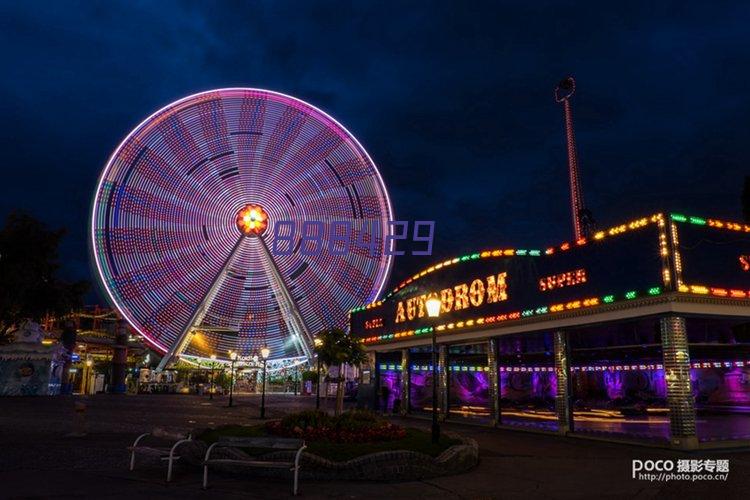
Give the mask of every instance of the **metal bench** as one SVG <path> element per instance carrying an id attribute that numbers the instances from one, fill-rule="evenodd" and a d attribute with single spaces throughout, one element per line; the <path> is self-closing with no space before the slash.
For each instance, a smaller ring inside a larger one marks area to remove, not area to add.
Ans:
<path id="1" fill-rule="evenodd" d="M 207 488 L 209 466 L 220 465 L 226 465 L 265 468 L 287 468 L 294 472 L 293 487 L 293 495 L 297 495 L 298 483 L 299 461 L 302 453 L 306 446 L 304 440 L 288 438 L 258 437 L 238 437 L 226 436 L 220 438 L 208 448 L 203 463 L 204 468 L 203 489 Z M 243 448 L 278 450 L 297 450 L 294 462 L 284 462 L 257 460 L 252 458 L 247 459 L 227 458 L 211 458 L 212 451 L 218 447 Z"/>
<path id="2" fill-rule="evenodd" d="M 156 457 L 163 461 L 168 461 L 167 478 L 167 482 L 171 481 L 173 466 L 174 461 L 179 460 L 181 457 L 175 454 L 178 447 L 182 444 L 193 440 L 190 434 L 185 435 L 166 431 L 157 427 L 150 433 L 146 433 L 142 434 L 136 438 L 132 446 L 128 447 L 131 453 L 130 465 L 129 470 L 134 470 L 136 453 Z M 169 446 L 138 446 L 148 435 L 163 441 L 169 441 L 174 442 Z"/>

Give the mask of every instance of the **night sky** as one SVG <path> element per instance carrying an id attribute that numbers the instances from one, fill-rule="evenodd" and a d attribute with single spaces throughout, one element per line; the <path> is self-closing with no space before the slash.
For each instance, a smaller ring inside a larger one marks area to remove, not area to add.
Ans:
<path id="1" fill-rule="evenodd" d="M 86 233 L 88 210 L 97 178 L 109 155 L 129 131 L 153 111 L 188 94 L 219 87 L 260 87 L 291 94 L 325 110 L 348 128 L 371 154 L 386 181 L 398 220 L 437 220 L 434 257 L 396 258 L 392 284 L 439 259 L 491 247 L 542 247 L 570 239 L 567 170 L 561 108 L 553 100 L 553 87 L 564 75 L 573 74 L 579 86 L 574 102 L 584 195 L 600 226 L 606 227 L 662 209 L 739 220 L 743 176 L 750 174 L 750 29 L 750 5 L 746 2 L 619 2 L 604 8 L 601 2 L 577 2 L 575 6 L 542 2 L 501 3 L 375 2 L 346 6 L 339 2 L 1 2 L 0 7 L 0 45 L 2 52 L 0 140 L 2 147 L 0 217 L 17 208 L 26 209 L 52 226 L 70 230 L 63 247 L 64 271 L 68 277 L 90 279 Z"/>

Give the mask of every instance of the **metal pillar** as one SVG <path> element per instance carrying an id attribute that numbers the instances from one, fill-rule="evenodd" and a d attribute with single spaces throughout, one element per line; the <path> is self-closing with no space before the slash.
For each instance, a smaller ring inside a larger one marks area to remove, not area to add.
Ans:
<path id="1" fill-rule="evenodd" d="M 401 396 L 400 415 L 406 415 L 409 411 L 410 400 L 409 393 L 410 387 L 409 350 L 407 349 L 402 349 L 401 354 L 401 376 L 400 380 Z"/>
<path id="2" fill-rule="evenodd" d="M 126 376 L 127 354 L 128 337 L 127 324 L 123 319 L 117 321 L 115 341 L 113 346 L 112 367 L 112 378 L 111 393 L 118 394 L 122 394 L 126 393 Z"/>
<path id="3" fill-rule="evenodd" d="M 677 316 L 668 316 L 660 319 L 660 325 L 663 353 L 664 369 L 667 391 L 667 402 L 669 409 L 672 446 L 684 449 L 695 449 L 698 445 L 696 430 L 696 415 L 690 379 L 690 361 L 685 318 Z"/>
<path id="4" fill-rule="evenodd" d="M 308 360 L 312 359 L 312 355 L 314 350 L 314 337 L 306 324 L 297 304 L 290 291 L 289 287 L 285 281 L 265 241 L 262 237 L 258 237 L 259 246 L 262 251 L 259 253 L 264 257 L 262 260 L 270 279 L 269 280 L 284 320 L 289 331 L 299 347 Z M 343 377 L 339 372 L 339 380 Z"/>
<path id="5" fill-rule="evenodd" d="M 449 375 L 448 371 L 449 367 L 449 362 L 448 347 L 445 345 L 439 345 L 438 368 L 438 385 L 439 395 L 438 399 L 439 405 L 439 411 L 440 419 L 443 421 L 447 419 L 449 414 L 449 403 L 448 380 Z"/>
<path id="6" fill-rule="evenodd" d="M 265 401 L 266 385 L 267 363 L 267 359 L 263 357 L 263 363 L 262 386 L 262 393 L 260 413 L 260 418 L 265 420 Z"/>
<path id="7" fill-rule="evenodd" d="M 496 339 L 489 339 L 487 343 L 488 351 L 488 375 L 490 387 L 489 389 L 490 395 L 490 405 L 492 425 L 501 425 L 500 393 L 499 380 L 498 359 L 498 343 Z"/>
<path id="8" fill-rule="evenodd" d="M 235 382 L 235 364 L 236 358 L 232 357 L 230 365 L 230 385 L 229 394 L 228 407 L 233 407 L 233 389 Z"/>
<path id="9" fill-rule="evenodd" d="M 224 262 L 220 271 L 214 278 L 211 287 L 198 305 L 195 308 L 189 319 L 178 336 L 169 348 L 161 360 L 156 370 L 161 371 L 167 368 L 174 358 L 180 355 L 190 342 L 193 334 L 196 327 L 201 324 L 206 314 L 217 294 L 227 274 L 235 256 L 241 246 L 244 236 L 240 236 L 228 256 Z"/>
<path id="10" fill-rule="evenodd" d="M 373 357 L 374 361 L 372 370 L 374 379 L 373 382 L 374 390 L 373 403 L 371 406 L 373 410 L 383 413 L 387 413 L 387 400 L 386 403 L 386 408 L 383 407 L 383 398 L 381 393 L 382 387 L 380 380 L 381 378 L 380 361 L 380 357 L 376 351 L 375 353 L 371 353 Z"/>
<path id="11" fill-rule="evenodd" d="M 432 415 L 431 438 L 431 442 L 435 444 L 439 442 L 440 429 L 439 422 L 440 405 L 439 398 L 439 380 L 440 376 L 438 370 L 439 358 L 438 348 L 436 338 L 436 331 L 433 329 L 431 337 L 432 341 L 431 348 L 431 357 L 430 368 L 432 376 L 431 384 L 432 388 L 431 415 Z"/>
<path id="12" fill-rule="evenodd" d="M 320 410 L 320 397 L 321 375 L 321 361 L 320 356 L 316 354 L 317 361 L 317 365 L 316 396 L 316 410 Z"/>
<path id="13" fill-rule="evenodd" d="M 558 429 L 561 434 L 566 434 L 573 431 L 574 427 L 571 400 L 571 395 L 570 350 L 567 332 L 563 331 L 555 331 L 553 335 L 554 341 L 554 352 L 555 368 L 557 383 L 557 391 L 555 404 L 558 421 Z"/>

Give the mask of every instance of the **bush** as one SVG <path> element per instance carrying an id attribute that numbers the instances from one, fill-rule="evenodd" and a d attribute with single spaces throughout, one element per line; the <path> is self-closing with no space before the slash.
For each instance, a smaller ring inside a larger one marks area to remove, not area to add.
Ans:
<path id="1" fill-rule="evenodd" d="M 337 420 L 337 428 L 341 430 L 354 431 L 368 429 L 388 422 L 378 416 L 374 413 L 367 410 L 353 410 L 343 413 Z"/>
<path id="2" fill-rule="evenodd" d="M 300 428 L 305 429 L 309 427 L 316 428 L 330 427 L 334 426 L 333 419 L 324 412 L 317 410 L 307 410 L 301 412 L 290 414 L 283 417 L 279 423 L 285 429 L 289 429 Z"/>
<path id="3" fill-rule="evenodd" d="M 267 432 L 280 436 L 301 438 L 310 441 L 327 441 L 336 443 L 369 442 L 387 441 L 401 439 L 406 436 L 406 431 L 402 427 L 392 424 L 369 411 L 363 410 L 348 411 L 337 417 L 331 417 L 323 412 L 310 410 L 288 415 L 278 421 L 269 422 L 266 426 Z"/>

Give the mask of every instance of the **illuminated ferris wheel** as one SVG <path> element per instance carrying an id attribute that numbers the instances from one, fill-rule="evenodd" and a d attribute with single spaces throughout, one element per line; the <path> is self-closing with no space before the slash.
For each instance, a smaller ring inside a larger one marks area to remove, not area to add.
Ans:
<path id="1" fill-rule="evenodd" d="M 90 236 L 94 262 L 109 299 L 127 321 L 155 348 L 165 353 L 161 368 L 178 356 L 191 358 L 224 357 L 231 351 L 250 357 L 266 344 L 273 359 L 311 356 L 313 334 L 329 326 L 346 327 L 349 309 L 377 298 L 387 280 L 392 264 L 385 237 L 393 213 L 383 180 L 366 151 L 342 125 L 320 110 L 296 98 L 265 90 L 236 88 L 210 91 L 186 97 L 161 109 L 137 126 L 114 151 L 99 179 L 92 210 Z"/>

